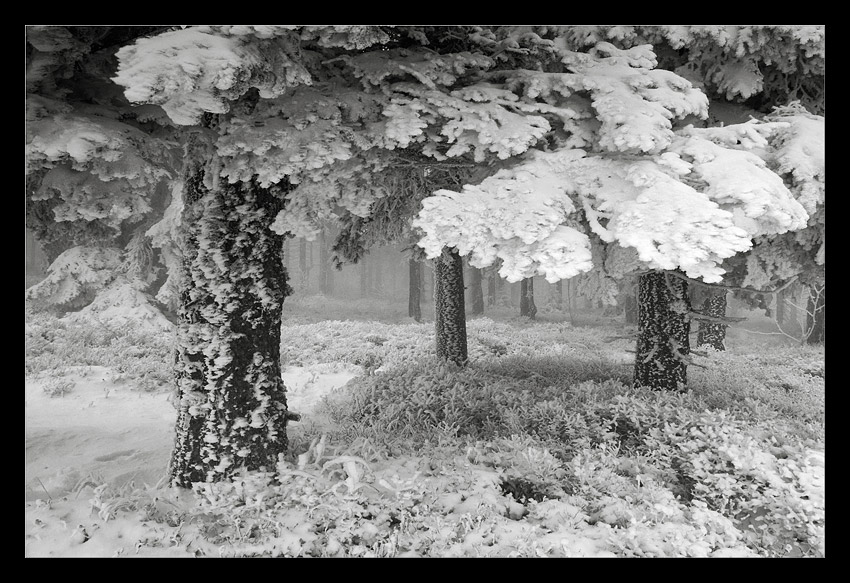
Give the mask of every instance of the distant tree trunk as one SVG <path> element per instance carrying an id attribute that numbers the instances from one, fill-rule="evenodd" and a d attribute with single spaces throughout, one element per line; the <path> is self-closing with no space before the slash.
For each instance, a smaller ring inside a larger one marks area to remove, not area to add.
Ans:
<path id="1" fill-rule="evenodd" d="M 535 318 L 537 310 L 534 300 L 534 295 L 533 278 L 527 278 L 522 280 L 520 288 L 520 315 L 529 317 L 531 319 Z"/>
<path id="2" fill-rule="evenodd" d="M 634 386 L 668 390 L 684 390 L 687 382 L 687 366 L 685 360 L 690 352 L 689 339 L 690 326 L 687 314 L 690 310 L 687 281 L 658 271 L 639 276 L 638 291 L 639 310 L 638 323 L 638 335 L 634 376 Z"/>
<path id="3" fill-rule="evenodd" d="M 511 306 L 514 307 L 518 305 L 520 301 L 521 293 L 521 285 L 517 283 L 510 283 L 510 298 Z"/>
<path id="4" fill-rule="evenodd" d="M 555 285 L 555 301 L 556 307 L 558 311 L 562 311 L 563 307 L 563 280 L 558 280 Z"/>
<path id="5" fill-rule="evenodd" d="M 444 249 L 442 255 L 434 261 L 435 281 L 435 308 L 436 350 L 438 358 L 448 360 L 459 365 L 464 365 L 468 358 L 464 298 L 463 263 L 462 259 L 456 251 Z"/>
<path id="6" fill-rule="evenodd" d="M 421 296 L 421 264 L 412 257 L 408 259 L 409 269 L 409 298 L 408 315 L 413 318 L 416 322 L 421 322 L 421 304 L 420 300 Z"/>
<path id="7" fill-rule="evenodd" d="M 625 294 L 624 306 L 625 322 L 627 324 L 634 324 L 638 323 L 638 301 L 632 293 Z"/>
<path id="8" fill-rule="evenodd" d="M 362 300 L 368 296 L 368 267 L 366 263 L 365 257 L 360 259 L 360 296 Z"/>
<path id="9" fill-rule="evenodd" d="M 330 265 L 328 248 L 325 231 L 322 231 L 319 236 L 319 290 L 321 294 L 328 295 L 328 274 L 330 270 Z"/>
<path id="10" fill-rule="evenodd" d="M 230 184 L 225 180 L 211 190 L 204 185 L 204 164 L 196 162 L 188 168 L 184 197 L 183 275 L 180 294 L 179 320 L 176 333 L 175 373 L 178 408 L 175 443 L 169 466 L 170 481 L 175 485 L 189 488 L 192 482 L 219 481 L 243 469 L 273 471 L 279 455 L 287 451 L 286 427 L 288 415 L 285 386 L 281 378 L 280 346 L 283 299 L 291 293 L 281 258 L 283 238 L 269 228 L 282 206 L 284 190 L 277 186 L 265 190 L 252 181 Z"/>
<path id="11" fill-rule="evenodd" d="M 495 306 L 497 302 L 497 284 L 496 282 L 497 276 L 495 273 L 491 272 L 488 277 L 488 282 L 487 287 L 488 291 L 487 296 L 487 306 Z"/>
<path id="12" fill-rule="evenodd" d="M 725 351 L 726 324 L 718 323 L 704 321 L 700 321 L 698 327 L 697 342 L 697 346 L 709 346 L 719 351 Z M 727 299 L 727 292 L 724 290 L 707 290 L 702 303 L 702 311 L 705 315 L 719 318 L 726 317 Z"/>
<path id="13" fill-rule="evenodd" d="M 807 306 L 807 323 L 806 330 L 810 332 L 805 342 L 809 344 L 814 344 L 825 343 L 825 285 L 815 286 L 810 286 L 810 293 Z"/>
<path id="14" fill-rule="evenodd" d="M 384 286 L 383 277 L 383 254 L 380 248 L 376 248 L 376 253 L 374 259 L 376 259 L 372 262 L 373 268 L 371 287 L 372 293 L 373 296 L 382 297 L 384 291 L 383 286 Z"/>
<path id="15" fill-rule="evenodd" d="M 470 310 L 470 315 L 480 315 L 484 313 L 484 301 L 482 285 L 482 275 L 480 269 L 470 266 L 469 268 L 470 280 L 469 284 L 470 300 L 471 305 Z"/>
<path id="16" fill-rule="evenodd" d="M 307 293 L 308 280 L 309 276 L 307 240 L 302 237 L 299 242 L 299 266 L 300 270 L 299 291 L 302 295 L 306 295 Z"/>

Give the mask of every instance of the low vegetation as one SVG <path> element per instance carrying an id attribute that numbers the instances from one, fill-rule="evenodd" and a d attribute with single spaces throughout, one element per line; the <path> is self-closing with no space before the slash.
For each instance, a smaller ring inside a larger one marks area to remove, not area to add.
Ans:
<path id="1" fill-rule="evenodd" d="M 817 557 L 824 555 L 824 349 L 791 345 L 760 352 L 757 346 L 700 355 L 690 372 L 691 390 L 681 394 L 629 388 L 631 365 L 621 325 L 575 328 L 563 323 L 474 319 L 469 322 L 470 364 L 464 369 L 432 360 L 432 327 L 426 324 L 361 321 L 312 321 L 304 316 L 285 323 L 282 357 L 292 367 L 341 362 L 363 366 L 363 374 L 324 398 L 315 413 L 323 422 L 292 427 L 291 450 L 274 471 L 250 473 L 228 483 L 198 484 L 191 498 L 166 488 L 123 488 L 88 485 L 92 507 L 106 523 L 131 516 L 147 527 L 146 551 L 176 547 L 194 555 L 253 556 L 708 556 Z M 142 390 L 167 390 L 170 346 L 166 340 L 98 325 L 68 324 L 49 316 L 28 313 L 26 329 L 26 374 L 55 379 L 59 399 L 62 374 L 69 366 L 105 365 Z"/>

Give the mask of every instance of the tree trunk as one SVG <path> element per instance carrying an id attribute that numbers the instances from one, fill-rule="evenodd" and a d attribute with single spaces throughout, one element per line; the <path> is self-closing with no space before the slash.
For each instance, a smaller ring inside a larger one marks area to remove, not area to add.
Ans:
<path id="1" fill-rule="evenodd" d="M 375 251 L 374 261 L 372 262 L 373 268 L 373 275 L 370 289 L 372 290 L 372 295 L 376 297 L 384 297 L 383 266 L 383 254 L 380 248 L 376 248 Z"/>
<path id="2" fill-rule="evenodd" d="M 558 311 L 563 311 L 563 280 L 558 280 L 555 285 L 555 304 Z"/>
<path id="3" fill-rule="evenodd" d="M 625 324 L 634 324 L 638 323 L 638 302 L 634 295 L 629 292 L 625 297 L 624 304 Z"/>
<path id="4" fill-rule="evenodd" d="M 725 351 L 726 324 L 718 323 L 704 321 L 699 322 L 697 341 L 697 346 L 709 346 L 719 351 Z M 726 317 L 727 300 L 727 292 L 724 290 L 707 290 L 705 293 L 707 294 L 702 303 L 702 311 L 705 315 L 719 318 Z"/>
<path id="5" fill-rule="evenodd" d="M 495 306 L 497 302 L 497 285 L 496 280 L 498 276 L 495 273 L 491 272 L 488 277 L 488 282 L 487 287 L 488 291 L 487 296 L 487 306 Z"/>
<path id="6" fill-rule="evenodd" d="M 280 346 L 283 299 L 291 293 L 281 255 L 283 238 L 269 228 L 282 205 L 282 188 L 263 189 L 254 183 L 229 184 L 224 180 L 209 190 L 204 184 L 204 168 L 195 165 L 189 172 L 184 193 L 184 225 L 188 226 L 184 241 L 183 276 L 175 358 L 175 375 L 179 408 L 174 449 L 168 470 L 172 484 L 189 488 L 192 482 L 222 480 L 242 469 L 273 471 L 279 455 L 287 451 L 286 423 L 289 418 L 284 384 L 281 378 Z"/>
<path id="7" fill-rule="evenodd" d="M 463 264 L 462 259 L 457 252 L 444 249 L 442 255 L 434 260 L 435 284 L 435 310 L 436 350 L 438 358 L 448 360 L 460 365 L 465 364 L 468 358 L 464 298 Z"/>
<path id="8" fill-rule="evenodd" d="M 470 279 L 469 287 L 470 295 L 470 315 L 480 315 L 484 313 L 484 301 L 482 285 L 482 275 L 480 269 L 471 266 L 469 267 Z"/>
<path id="9" fill-rule="evenodd" d="M 534 300 L 534 295 L 533 278 L 527 278 L 522 280 L 520 288 L 520 315 L 529 317 L 531 319 L 535 318 L 537 310 Z"/>
<path id="10" fill-rule="evenodd" d="M 690 324 L 686 314 L 691 310 L 688 297 L 687 282 L 680 278 L 668 275 L 663 272 L 653 272 L 639 276 L 638 291 L 639 310 L 638 323 L 638 335 L 634 376 L 634 386 L 668 390 L 684 390 L 687 382 L 687 365 L 685 360 L 690 352 L 689 341 Z"/>
<path id="11" fill-rule="evenodd" d="M 309 270 L 307 256 L 307 240 L 302 237 L 299 242 L 299 267 L 300 269 L 299 290 L 300 295 L 307 295 L 307 290 L 309 274 Z"/>
<path id="12" fill-rule="evenodd" d="M 366 298 L 368 294 L 368 266 L 367 268 L 365 257 L 360 259 L 360 295 L 361 299 Z"/>
<path id="13" fill-rule="evenodd" d="M 416 322 L 421 322 L 421 304 L 420 300 L 421 296 L 421 264 L 412 257 L 408 259 L 409 269 L 409 298 L 408 315 L 413 318 Z"/>
<path id="14" fill-rule="evenodd" d="M 807 308 L 807 326 L 808 336 L 806 340 L 807 344 L 816 344 L 825 342 L 825 285 L 819 286 L 810 286 L 810 293 Z"/>

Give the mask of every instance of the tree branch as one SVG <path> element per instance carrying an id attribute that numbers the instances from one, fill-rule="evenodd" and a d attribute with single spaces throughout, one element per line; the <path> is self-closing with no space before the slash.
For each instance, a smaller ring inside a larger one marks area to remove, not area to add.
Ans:
<path id="1" fill-rule="evenodd" d="M 787 288 L 798 279 L 798 275 L 793 277 L 779 287 L 770 290 L 728 285 L 712 284 L 705 283 L 688 277 L 676 271 L 666 271 L 664 272 L 694 284 L 715 289 L 731 290 L 736 291 L 746 291 L 756 293 L 768 294 L 777 293 Z"/>

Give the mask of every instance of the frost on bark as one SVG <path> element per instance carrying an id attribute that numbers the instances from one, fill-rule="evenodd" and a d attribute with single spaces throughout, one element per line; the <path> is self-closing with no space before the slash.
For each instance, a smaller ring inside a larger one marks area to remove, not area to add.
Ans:
<path id="1" fill-rule="evenodd" d="M 810 344 L 825 343 L 825 285 L 810 287 L 810 294 L 807 306 L 806 329 L 809 333 L 806 342 Z"/>
<path id="2" fill-rule="evenodd" d="M 685 390 L 687 378 L 687 359 L 690 351 L 689 342 L 690 326 L 688 316 L 690 305 L 687 282 L 677 277 L 669 276 L 662 272 L 650 272 L 639 277 L 638 290 L 639 313 L 638 318 L 638 335 L 634 376 L 634 386 L 666 390 Z"/>
<path id="3" fill-rule="evenodd" d="M 470 291 L 470 315 L 480 315 L 484 313 L 484 300 L 482 284 L 482 276 L 480 268 L 470 267 L 469 271 L 470 277 L 469 276 L 470 281 L 469 285 Z"/>
<path id="4" fill-rule="evenodd" d="M 463 267 L 463 260 L 456 251 L 444 249 L 442 255 L 434 261 L 435 281 L 434 295 L 435 299 L 435 312 L 436 346 L 438 358 L 451 361 L 459 365 L 465 364 L 468 358 L 467 347 L 467 338 L 465 318 Z"/>
<path id="5" fill-rule="evenodd" d="M 725 351 L 726 324 L 706 321 L 700 321 L 697 336 L 697 346 L 709 346 L 719 351 Z M 702 313 L 713 318 L 722 318 L 726 317 L 727 299 L 725 290 L 705 291 L 707 295 L 702 302 Z"/>
<path id="6" fill-rule="evenodd" d="M 192 482 L 222 480 L 241 468 L 273 470 L 279 455 L 287 450 L 286 422 L 289 417 L 280 361 L 281 320 L 283 299 L 291 293 L 281 258 L 283 238 L 268 228 L 281 207 L 281 188 L 263 189 L 253 183 L 205 185 L 203 168 L 196 166 L 189 171 L 184 194 L 186 234 L 184 244 L 183 275 L 175 360 L 175 373 L 179 406 L 175 445 L 169 469 L 172 484 L 188 488 Z"/>
<path id="7" fill-rule="evenodd" d="M 537 310 L 534 300 L 533 278 L 526 278 L 521 281 L 520 292 L 520 315 L 529 317 L 531 319 L 535 318 Z"/>
<path id="8" fill-rule="evenodd" d="M 421 264 L 412 257 L 408 260 L 409 266 L 409 298 L 408 315 L 413 318 L 416 322 L 421 322 L 421 305 L 420 301 L 421 291 Z"/>

